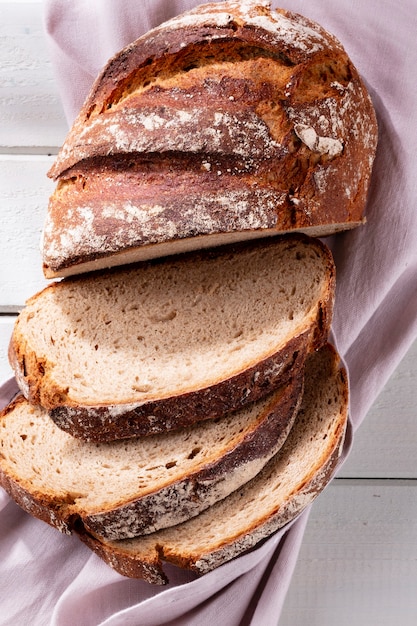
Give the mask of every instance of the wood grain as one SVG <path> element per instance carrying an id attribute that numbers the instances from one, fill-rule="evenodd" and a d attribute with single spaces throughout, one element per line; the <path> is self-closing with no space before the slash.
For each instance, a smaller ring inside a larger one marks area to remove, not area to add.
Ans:
<path id="1" fill-rule="evenodd" d="M 49 55 L 43 28 L 42 1 L 32 2 L 0 2 L 0 121 L 0 145 L 2 150 L 20 151 L 23 147 L 28 151 L 37 151 L 61 145 L 67 131 L 67 127 Z"/>
<path id="2" fill-rule="evenodd" d="M 19 155 L 0 155 L 0 213 L 3 219 L 1 224 L 2 244 L 0 248 L 0 306 L 22 306 L 27 299 L 46 284 L 42 271 L 40 248 L 41 233 L 47 208 L 48 197 L 53 187 L 52 182 L 45 176 L 52 158 L 47 156 Z"/>
<path id="3" fill-rule="evenodd" d="M 0 385 L 7 381 L 13 375 L 7 356 L 8 346 L 13 327 L 15 316 L 0 316 Z"/>
<path id="4" fill-rule="evenodd" d="M 338 475 L 345 478 L 398 478 L 417 479 L 417 412 L 416 408 L 417 404 L 417 340 L 410 348 L 375 401 L 368 414 L 356 434 L 354 444 L 348 459 Z"/>
<path id="5" fill-rule="evenodd" d="M 416 597 L 417 579 L 417 481 L 339 480 L 334 481 L 316 501 L 310 516 L 300 553 L 279 626 L 400 626 L 415 626 L 417 615 L 417 601 Z"/>

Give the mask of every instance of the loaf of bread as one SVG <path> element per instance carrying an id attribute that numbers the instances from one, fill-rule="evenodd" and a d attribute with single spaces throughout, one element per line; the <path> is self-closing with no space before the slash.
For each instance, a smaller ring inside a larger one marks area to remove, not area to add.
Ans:
<path id="1" fill-rule="evenodd" d="M 297 516 L 323 490 L 333 475 L 343 444 L 347 422 L 348 390 L 346 372 L 339 365 L 338 356 L 330 346 L 326 346 L 307 360 L 304 399 L 295 423 L 283 447 L 256 477 L 224 499 L 187 522 L 146 536 L 120 541 L 100 541 L 80 528 L 81 539 L 112 567 L 125 576 L 143 578 L 154 584 L 164 584 L 168 580 L 162 569 L 162 561 L 167 561 L 200 574 L 204 574 L 252 548 Z"/>
<path id="2" fill-rule="evenodd" d="M 230 1 L 202 5 L 161 25 L 117 53 L 99 74 L 49 174 L 58 182 L 51 197 L 43 235 L 43 264 L 46 277 L 62 276 L 190 250 L 296 230 L 320 237 L 362 224 L 377 139 L 377 126 L 374 110 L 364 83 L 339 41 L 313 21 L 285 10 L 271 10 L 269 0 Z"/>
<path id="3" fill-rule="evenodd" d="M 259 398 L 286 382 L 304 363 L 307 353 L 327 341 L 332 316 L 335 281 L 334 261 L 329 250 L 320 240 L 296 234 L 164 258 L 132 266 L 70 278 L 54 283 L 30 299 L 16 321 L 10 344 L 9 358 L 22 392 L 30 402 L 46 408 L 57 425 L 71 435 L 90 441 L 108 441 L 136 435 L 156 434 L 220 416 Z"/>
<path id="4" fill-rule="evenodd" d="M 31 406 L 21 395 L 0 416 L 0 482 L 25 510 L 69 534 L 81 524 L 96 536 L 105 539 L 123 539 L 149 533 L 188 520 L 246 483 L 259 472 L 284 443 L 293 423 L 302 398 L 303 372 L 294 372 L 294 379 L 265 398 L 216 420 L 210 420 L 170 433 L 100 444 L 88 443 L 75 439 L 57 427 L 42 408 Z"/>

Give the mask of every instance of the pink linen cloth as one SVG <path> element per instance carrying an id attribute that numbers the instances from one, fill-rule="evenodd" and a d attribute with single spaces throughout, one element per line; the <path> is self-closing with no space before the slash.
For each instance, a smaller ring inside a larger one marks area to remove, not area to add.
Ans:
<path id="1" fill-rule="evenodd" d="M 374 400 L 417 335 L 417 158 L 417 84 L 414 79 L 417 65 L 417 21 L 414 0 L 395 3 L 390 0 L 287 0 L 284 7 L 316 20 L 340 39 L 368 85 L 377 112 L 380 138 L 367 210 L 367 224 L 359 229 L 333 237 L 330 242 L 337 265 L 337 293 L 332 336 L 349 370 L 351 395 L 350 426 L 340 466 L 349 453 L 353 436 Z M 170 566 L 166 568 L 172 582 L 166 588 L 153 587 L 142 581 L 126 579 L 114 572 L 74 537 L 61 536 L 57 531 L 23 513 L 0 488 L 0 624 L 109 626 L 210 625 L 215 622 L 232 626 L 275 626 L 278 622 L 299 551 L 310 508 L 257 549 L 200 578 Z M 48 0 L 44 3 L 46 34 L 69 126 L 72 122 L 100 69 L 115 52 L 163 21 L 200 3 L 192 0 L 127 0 L 92 2 L 88 0 Z M 9 380 L 0 390 L 0 405 L 6 404 L 16 391 L 15 383 Z"/>

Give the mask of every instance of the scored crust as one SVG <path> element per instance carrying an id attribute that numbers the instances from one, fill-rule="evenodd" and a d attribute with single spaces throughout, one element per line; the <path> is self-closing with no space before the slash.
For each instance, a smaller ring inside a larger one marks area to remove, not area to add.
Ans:
<path id="1" fill-rule="evenodd" d="M 154 29 L 115 55 L 100 73 L 49 174 L 59 182 L 51 197 L 43 235 L 43 260 L 46 277 L 67 275 L 239 240 L 300 230 L 314 236 L 323 236 L 362 224 L 377 139 L 377 128 L 374 108 L 361 78 L 339 42 L 317 24 L 297 14 L 280 9 L 270 11 L 269 2 L 227 2 L 203 5 Z"/>

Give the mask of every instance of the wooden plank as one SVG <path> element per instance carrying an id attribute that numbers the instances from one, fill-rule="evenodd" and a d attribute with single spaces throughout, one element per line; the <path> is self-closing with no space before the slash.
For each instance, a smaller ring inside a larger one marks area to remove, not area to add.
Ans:
<path id="1" fill-rule="evenodd" d="M 278 626 L 350 626 L 355 625 L 378 626 L 414 626 L 417 622 L 417 481 L 381 481 L 335 480 L 316 501 L 311 512 L 299 557 L 281 618 Z"/>
<path id="2" fill-rule="evenodd" d="M 48 198 L 54 187 L 54 183 L 47 178 L 46 173 L 53 159 L 46 156 L 0 156 L 0 205 L 2 246 L 0 248 L 0 307 L 23 305 L 27 298 L 47 284 L 43 276 L 40 249 L 41 233 L 46 213 Z"/>
<path id="3" fill-rule="evenodd" d="M 43 24 L 43 2 L 39 0 L 32 2 L 1 2 L 0 37 L 0 145 L 4 153 L 6 146 L 10 151 L 20 147 L 32 149 L 48 148 L 61 145 L 68 130 L 49 55 Z"/>
<path id="4" fill-rule="evenodd" d="M 347 461 L 341 469 L 339 476 L 346 477 L 417 478 L 417 463 L 416 459 L 417 443 L 417 421 L 416 417 L 417 395 L 417 339 L 394 372 L 356 433 L 353 447 Z"/>
<path id="5" fill-rule="evenodd" d="M 0 316 L 0 385 L 10 378 L 11 378 L 13 374 L 8 361 L 7 354 L 9 341 L 12 331 L 13 325 L 15 321 L 15 316 Z"/>

